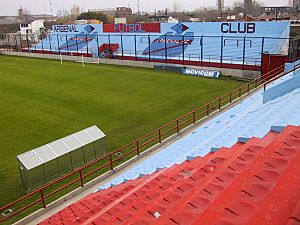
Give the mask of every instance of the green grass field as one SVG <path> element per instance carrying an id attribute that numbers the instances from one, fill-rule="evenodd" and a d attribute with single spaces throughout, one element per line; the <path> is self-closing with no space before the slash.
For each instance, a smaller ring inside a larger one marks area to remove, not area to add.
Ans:
<path id="1" fill-rule="evenodd" d="M 0 163 L 0 202 L 1 206 L 23 196 L 25 192 L 21 185 L 16 158 L 17 155 L 95 124 L 107 134 L 109 152 L 135 139 L 184 114 L 243 84 L 228 78 L 212 79 L 194 77 L 168 72 L 117 66 L 88 64 L 83 69 L 80 63 L 66 62 L 61 66 L 59 61 L 51 60 L 4 56 L 0 56 L 0 151 L 1 158 Z"/>

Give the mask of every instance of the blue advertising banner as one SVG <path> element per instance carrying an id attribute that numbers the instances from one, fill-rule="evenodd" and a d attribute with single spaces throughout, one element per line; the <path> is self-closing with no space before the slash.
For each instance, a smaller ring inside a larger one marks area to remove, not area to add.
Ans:
<path id="1" fill-rule="evenodd" d="M 207 70 L 201 69 L 184 68 L 183 70 L 182 68 L 182 73 L 186 75 L 197 76 L 211 77 L 218 78 L 220 76 L 220 72 L 218 71 Z"/>
<path id="2" fill-rule="evenodd" d="M 192 23 L 188 22 L 186 23 L 155 23 L 133 24 L 94 24 L 72 25 L 53 25 L 52 32 L 40 42 L 32 45 L 31 50 L 46 52 L 50 51 L 59 54 L 86 54 L 90 56 L 104 58 L 120 58 L 128 60 L 158 60 L 172 63 L 172 60 L 203 62 L 214 63 L 212 62 L 232 64 L 260 65 L 262 51 L 274 54 L 279 54 L 284 50 L 285 44 L 290 32 L 290 22 L 206 22 Z"/>

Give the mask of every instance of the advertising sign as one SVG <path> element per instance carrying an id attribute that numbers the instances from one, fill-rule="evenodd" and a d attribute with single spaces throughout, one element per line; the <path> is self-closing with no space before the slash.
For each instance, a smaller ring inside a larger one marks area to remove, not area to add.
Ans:
<path id="1" fill-rule="evenodd" d="M 160 23 L 141 23 L 137 24 L 103 24 L 103 32 L 106 33 L 159 33 L 161 32 L 161 28 Z"/>
<path id="2" fill-rule="evenodd" d="M 218 71 L 216 71 L 201 69 L 185 68 L 183 70 L 182 68 L 182 73 L 186 75 L 197 76 L 211 77 L 218 78 L 220 76 L 220 72 Z"/>

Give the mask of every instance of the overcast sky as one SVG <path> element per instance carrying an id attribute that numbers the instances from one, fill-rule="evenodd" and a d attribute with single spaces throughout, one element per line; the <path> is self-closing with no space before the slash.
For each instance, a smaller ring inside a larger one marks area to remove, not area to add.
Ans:
<path id="1" fill-rule="evenodd" d="M 36 14 L 45 13 L 50 14 L 50 10 L 49 1 L 52 1 L 53 9 L 55 15 L 58 9 L 70 9 L 74 3 L 78 5 L 85 10 L 93 8 L 113 8 L 119 6 L 131 6 L 136 12 L 137 8 L 137 0 L 0 0 L 0 15 L 16 15 L 17 9 L 21 6 L 28 9 L 32 14 Z M 140 0 L 140 11 L 151 11 L 168 8 L 172 8 L 172 4 L 174 0 Z M 185 10 L 192 10 L 199 7 L 204 6 L 216 6 L 216 0 L 176 0 Z M 261 0 L 265 5 L 272 6 L 287 5 L 288 0 Z M 225 5 L 229 6 L 236 0 L 225 0 Z"/>

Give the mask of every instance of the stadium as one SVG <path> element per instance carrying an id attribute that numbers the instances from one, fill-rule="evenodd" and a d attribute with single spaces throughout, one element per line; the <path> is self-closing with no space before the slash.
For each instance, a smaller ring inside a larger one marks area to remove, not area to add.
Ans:
<path id="1" fill-rule="evenodd" d="M 300 176 L 299 172 L 300 154 L 300 70 L 299 47 L 291 36 L 291 23 L 287 21 L 273 22 L 243 21 L 236 22 L 227 21 L 223 22 L 196 22 L 160 23 L 53 25 L 50 33 L 41 38 L 34 35 L 6 35 L 0 42 L 1 127 L 3 132 L 0 136 L 1 150 L 0 224 L 96 224 L 168 224 L 190 225 L 212 224 L 225 225 L 250 224 L 295 225 L 300 223 Z"/>

